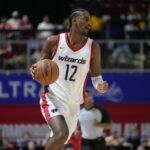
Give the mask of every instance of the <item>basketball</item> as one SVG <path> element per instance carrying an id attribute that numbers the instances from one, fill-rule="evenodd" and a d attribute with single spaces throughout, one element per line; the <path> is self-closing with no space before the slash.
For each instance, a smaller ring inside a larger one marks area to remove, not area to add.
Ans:
<path id="1" fill-rule="evenodd" d="M 51 84 L 56 81 L 59 75 L 59 69 L 57 64 L 53 61 L 49 59 L 45 59 L 43 60 L 39 60 L 41 61 L 37 62 L 36 67 L 37 65 L 37 72 L 35 73 L 35 77 L 34 77 L 36 81 L 43 85 L 47 85 Z"/>

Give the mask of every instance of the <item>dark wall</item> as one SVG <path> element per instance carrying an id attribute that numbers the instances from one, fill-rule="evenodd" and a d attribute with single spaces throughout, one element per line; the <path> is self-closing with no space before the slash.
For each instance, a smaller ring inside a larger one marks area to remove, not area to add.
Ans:
<path id="1" fill-rule="evenodd" d="M 3 0 L 3 3 L 0 8 L 0 16 L 3 16 L 10 17 L 12 11 L 15 10 L 19 10 L 20 14 L 20 15 L 27 14 L 30 16 L 31 20 L 35 21 L 33 22 L 37 22 L 41 21 L 42 16 L 45 15 L 45 14 L 50 16 L 52 21 L 55 22 L 60 23 L 62 22 L 64 18 L 68 16 L 70 11 L 69 6 L 69 4 L 71 1 L 68 2 L 67 0 L 47 0 L 41 1 L 43 0 L 36 0 L 38 1 L 32 0 L 28 1 L 22 0 L 18 1 L 14 0 L 9 1 L 7 0 Z"/>

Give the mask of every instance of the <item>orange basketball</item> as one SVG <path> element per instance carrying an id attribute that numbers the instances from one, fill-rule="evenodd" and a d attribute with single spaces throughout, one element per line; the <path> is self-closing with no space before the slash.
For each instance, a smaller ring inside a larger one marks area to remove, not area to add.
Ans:
<path id="1" fill-rule="evenodd" d="M 41 61 L 37 62 L 36 67 L 37 65 L 37 72 L 35 73 L 35 77 L 34 77 L 36 81 L 40 83 L 40 84 L 47 85 L 51 84 L 56 81 L 59 75 L 59 69 L 57 64 L 53 61 L 49 59 L 45 59 L 43 60 L 39 60 Z"/>

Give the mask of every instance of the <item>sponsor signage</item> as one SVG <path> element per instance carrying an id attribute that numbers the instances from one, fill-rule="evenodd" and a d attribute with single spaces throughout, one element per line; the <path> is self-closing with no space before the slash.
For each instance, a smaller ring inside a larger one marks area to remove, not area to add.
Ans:
<path id="1" fill-rule="evenodd" d="M 94 94 L 95 103 L 129 103 L 127 104 L 134 103 L 150 103 L 150 87 L 149 89 L 150 83 L 150 73 L 104 73 L 103 76 L 104 80 L 107 80 L 109 84 L 109 89 L 107 93 L 105 94 L 101 94 L 96 91 L 93 87 L 89 76 L 87 83 L 87 88 L 93 90 Z M 33 80 L 32 79 L 30 74 L 28 73 L 0 73 L 0 104 L 38 104 L 40 95 L 43 90 L 43 86 L 42 86 Z"/>

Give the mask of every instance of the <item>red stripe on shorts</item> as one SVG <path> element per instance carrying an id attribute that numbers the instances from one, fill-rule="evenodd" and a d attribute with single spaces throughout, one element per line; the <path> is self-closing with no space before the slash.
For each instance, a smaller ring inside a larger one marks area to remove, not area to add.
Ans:
<path id="1" fill-rule="evenodd" d="M 43 92 L 42 96 L 41 94 L 42 102 L 41 106 L 44 111 L 44 114 L 43 114 L 46 121 L 48 123 L 51 117 L 49 111 L 48 107 L 49 107 L 48 103 L 47 102 L 45 94 Z"/>

